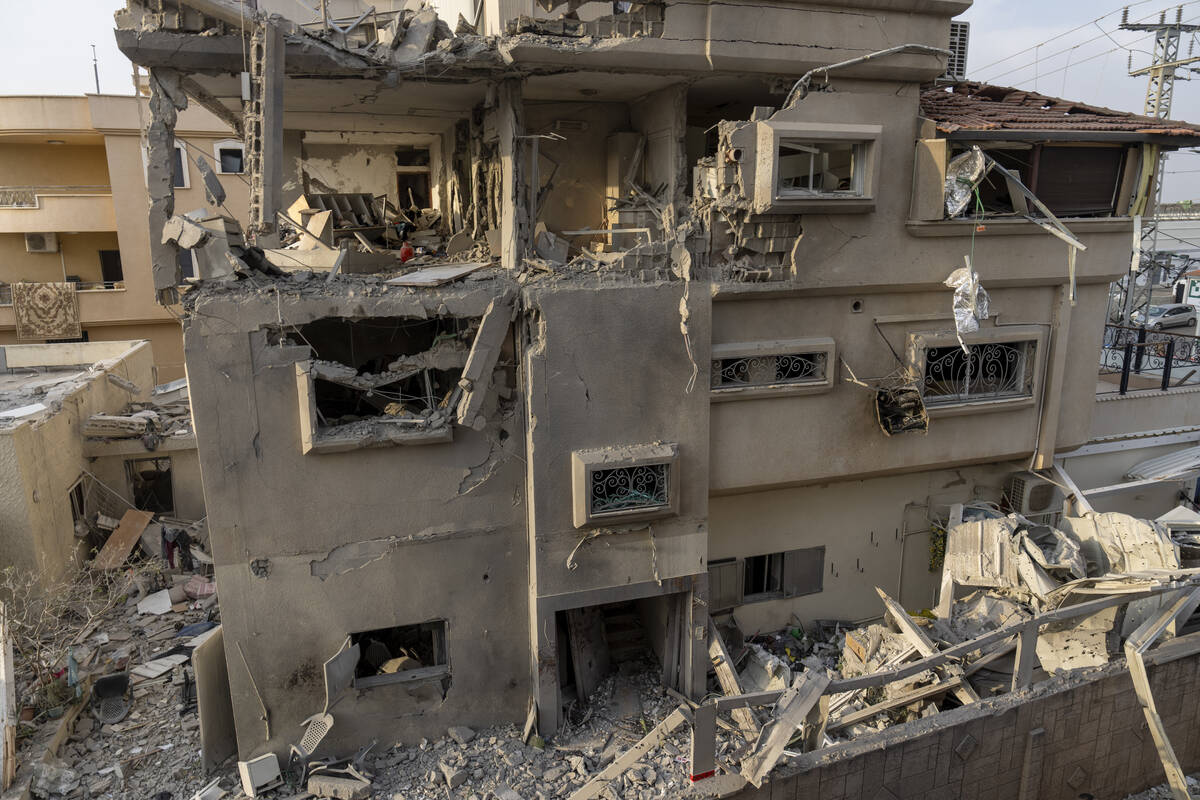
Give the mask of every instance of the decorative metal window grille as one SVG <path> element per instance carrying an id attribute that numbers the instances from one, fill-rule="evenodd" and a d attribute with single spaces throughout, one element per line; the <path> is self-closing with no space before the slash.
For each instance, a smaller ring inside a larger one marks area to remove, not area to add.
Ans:
<path id="1" fill-rule="evenodd" d="M 669 505 L 669 465 L 664 463 L 595 470 L 590 477 L 590 514 L 595 515 L 637 509 L 651 509 Z"/>
<path id="2" fill-rule="evenodd" d="M 968 345 L 968 354 L 959 345 L 927 348 L 923 388 L 924 402 L 930 406 L 969 402 L 978 402 L 1032 395 L 1035 341 L 1021 341 Z"/>
<path id="3" fill-rule="evenodd" d="M 767 354 L 712 360 L 711 388 L 718 389 L 746 386 L 765 386 L 790 383 L 806 383 L 823 381 L 826 376 L 826 353 L 794 353 L 790 354 Z"/>

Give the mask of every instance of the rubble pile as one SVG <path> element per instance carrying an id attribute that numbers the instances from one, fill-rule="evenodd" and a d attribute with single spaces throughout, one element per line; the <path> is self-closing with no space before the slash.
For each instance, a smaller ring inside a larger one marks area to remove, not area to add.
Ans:
<path id="1" fill-rule="evenodd" d="M 163 440 L 172 437 L 189 437 L 193 432 L 190 407 L 186 399 L 164 403 L 146 402 L 129 403 L 119 414 L 93 414 L 82 424 L 82 433 L 87 439 L 108 440 L 141 438 L 147 450 L 156 450 Z"/>
<path id="2" fill-rule="evenodd" d="M 145 566 L 129 570 L 113 587 L 125 599 L 78 631 L 62 669 L 52 687 L 37 686 L 36 671 L 18 659 L 19 684 L 17 694 L 26 709 L 18 728 L 18 788 L 27 784 L 34 800 L 141 797 L 187 797 L 219 775 L 204 777 L 200 762 L 199 722 L 193 672 L 188 660 L 190 652 L 217 629 L 219 618 L 215 594 L 164 607 L 148 601 L 156 595 L 182 591 L 189 581 L 211 588 L 211 581 L 196 575 L 169 575 Z M 218 772 L 228 786 L 236 782 L 236 765 L 231 763 Z M 106 700 L 100 697 L 103 684 L 114 680 L 119 689 Z M 48 747 L 64 732 L 65 737 L 54 753 Z"/>

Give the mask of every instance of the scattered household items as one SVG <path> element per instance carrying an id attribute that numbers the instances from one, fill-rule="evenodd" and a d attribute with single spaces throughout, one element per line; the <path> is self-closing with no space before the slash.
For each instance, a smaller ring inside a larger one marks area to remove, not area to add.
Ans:
<path id="1" fill-rule="evenodd" d="M 250 797 L 256 797 L 283 784 L 283 777 L 281 773 L 277 756 L 273 753 L 268 753 L 246 761 L 238 761 L 238 768 L 243 792 Z"/>
<path id="2" fill-rule="evenodd" d="M 123 672 L 98 678 L 92 684 L 92 714 L 102 724 L 115 724 L 124 719 L 130 711 L 130 677 L 128 673 Z"/>
<path id="3" fill-rule="evenodd" d="M 76 283 L 70 282 L 16 282 L 11 285 L 12 304 L 16 323 L 16 336 L 19 341 L 43 341 L 49 339 L 77 339 L 82 336 Z"/>

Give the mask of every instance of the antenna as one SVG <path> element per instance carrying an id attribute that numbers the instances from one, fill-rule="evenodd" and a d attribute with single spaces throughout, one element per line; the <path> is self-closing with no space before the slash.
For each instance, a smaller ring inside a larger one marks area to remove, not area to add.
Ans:
<path id="1" fill-rule="evenodd" d="M 93 51 L 93 64 L 96 92 L 96 93 L 100 95 L 100 88 L 98 72 L 98 61 L 96 51 L 96 47 L 93 43 L 91 47 Z"/>

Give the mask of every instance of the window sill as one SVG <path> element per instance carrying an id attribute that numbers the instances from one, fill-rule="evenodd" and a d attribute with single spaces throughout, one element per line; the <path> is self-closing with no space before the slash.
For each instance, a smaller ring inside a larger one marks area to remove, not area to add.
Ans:
<path id="1" fill-rule="evenodd" d="M 413 685 L 438 681 L 450 676 L 449 665 L 438 665 L 388 674 L 376 675 L 359 678 L 354 678 L 352 685 L 354 689 L 365 689 L 388 685 L 403 684 Z"/>
<path id="2" fill-rule="evenodd" d="M 710 388 L 710 402 L 724 402 L 742 400 L 764 399 L 793 396 L 809 395 L 828 392 L 832 387 L 831 381 L 826 380 L 800 384 L 780 384 L 772 385 Z"/>
<path id="3" fill-rule="evenodd" d="M 742 599 L 741 605 L 744 605 L 775 600 L 786 599 L 786 595 L 781 591 L 775 591 L 748 595 L 744 595 Z"/>
<path id="4" fill-rule="evenodd" d="M 1045 235 L 1044 229 L 1034 223 L 1022 218 L 1001 218 L 997 219 L 986 219 L 979 223 L 971 219 L 958 219 L 934 221 L 907 220 L 905 224 L 908 234 L 918 237 L 960 237 L 998 235 Z M 1099 217 L 1065 218 L 1059 220 L 1077 233 L 1094 233 L 1117 232 L 1128 234 L 1132 225 L 1132 218 L 1127 216 L 1115 217 Z M 985 227 L 985 231 L 975 231 L 978 223 Z"/>
<path id="5" fill-rule="evenodd" d="M 926 411 L 930 418 L 945 417 L 983 413 L 1010 411 L 1033 407 L 1036 399 L 1032 396 L 1025 396 L 1006 399 L 949 403 L 942 405 L 926 405 Z"/>
<path id="6" fill-rule="evenodd" d="M 876 201 L 871 196 L 855 197 L 818 196 L 802 197 L 776 196 L 769 204 L 756 205 L 754 212 L 758 214 L 810 214 L 814 213 L 831 214 L 856 214 L 869 213 L 875 211 Z"/>
<path id="7" fill-rule="evenodd" d="M 305 442 L 304 453 L 325 454 L 388 446 L 406 446 L 445 443 L 453 440 L 452 426 L 446 424 L 435 429 L 414 431 L 410 429 L 402 429 L 395 423 L 379 422 L 371 426 L 371 430 L 358 433 L 348 433 L 340 432 L 336 429 L 319 429 L 311 442 Z"/>

